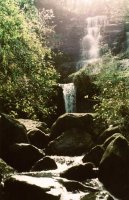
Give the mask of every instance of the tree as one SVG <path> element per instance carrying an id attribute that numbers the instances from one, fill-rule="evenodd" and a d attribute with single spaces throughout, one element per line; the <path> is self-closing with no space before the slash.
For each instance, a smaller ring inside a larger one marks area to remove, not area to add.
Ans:
<path id="1" fill-rule="evenodd" d="M 41 39 L 40 34 L 43 28 L 46 28 L 45 24 L 39 31 L 40 24 L 38 12 L 34 6 L 33 1 L 27 0 L 0 0 L 0 65 L 0 109 L 2 112 L 11 113 L 19 116 L 23 115 L 25 117 L 37 118 L 42 115 L 46 116 L 53 110 L 52 97 L 54 93 L 53 87 L 57 84 L 58 75 L 55 70 L 52 64 L 51 50 L 46 46 L 45 41 L 43 44 L 43 39 Z"/>

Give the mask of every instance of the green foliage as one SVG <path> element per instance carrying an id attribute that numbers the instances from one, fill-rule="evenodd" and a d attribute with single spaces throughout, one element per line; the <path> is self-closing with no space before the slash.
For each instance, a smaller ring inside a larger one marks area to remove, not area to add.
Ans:
<path id="1" fill-rule="evenodd" d="M 129 85 L 129 75 L 128 77 L 129 72 L 127 70 L 123 70 L 123 67 L 119 59 L 110 55 L 105 55 L 101 62 L 101 70 L 97 78 L 97 79 L 96 83 L 100 89 L 101 93 L 98 97 L 95 97 L 99 100 L 99 104 L 95 106 L 95 110 L 98 114 L 97 117 L 100 118 L 105 121 L 106 124 L 110 125 L 123 124 L 127 122 L 129 117 L 129 89 L 128 91 Z"/>
<path id="2" fill-rule="evenodd" d="M 0 111 L 8 113 L 13 113 L 13 115 L 24 115 L 24 117 L 38 118 L 41 114 L 48 115 L 54 108 L 52 102 L 52 97 L 54 93 L 53 87 L 57 84 L 56 83 L 58 76 L 52 64 L 51 50 L 47 47 L 45 43 L 42 43 L 43 39 L 43 34 L 41 39 L 40 34 L 43 28 L 45 29 L 46 25 L 40 24 L 38 12 L 34 6 L 33 1 L 25 0 L 0 0 L 0 61 Z"/>

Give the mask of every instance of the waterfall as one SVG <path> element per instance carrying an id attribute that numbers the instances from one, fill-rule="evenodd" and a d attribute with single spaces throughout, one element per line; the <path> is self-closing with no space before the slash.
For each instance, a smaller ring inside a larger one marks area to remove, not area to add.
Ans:
<path id="1" fill-rule="evenodd" d="M 78 62 L 77 68 L 78 70 L 83 67 L 87 65 L 87 63 L 92 62 L 96 60 L 100 57 L 100 44 L 102 40 L 103 33 L 105 25 L 109 24 L 106 16 L 96 16 L 94 17 L 90 17 L 86 19 L 86 24 L 84 30 L 84 37 L 82 38 L 81 45 L 81 61 Z"/>
<path id="2" fill-rule="evenodd" d="M 65 109 L 66 113 L 71 113 L 76 111 L 76 91 L 75 87 L 73 83 L 70 83 L 66 84 L 60 84 L 60 86 L 61 86 L 63 90 L 63 94 L 65 105 Z"/>

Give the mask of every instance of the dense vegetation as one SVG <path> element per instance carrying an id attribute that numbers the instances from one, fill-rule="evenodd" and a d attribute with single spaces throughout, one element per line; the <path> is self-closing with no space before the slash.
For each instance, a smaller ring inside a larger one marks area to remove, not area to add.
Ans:
<path id="1" fill-rule="evenodd" d="M 101 64 L 101 68 L 100 72 L 97 76 L 96 79 L 96 83 L 100 90 L 100 92 L 99 96 L 94 97 L 99 100 L 99 104 L 95 106 L 95 110 L 98 114 L 98 117 L 103 119 L 108 125 L 115 125 L 128 123 L 129 117 L 129 89 L 128 91 L 129 85 L 129 72 L 128 68 L 129 67 L 125 68 L 125 63 L 121 60 L 120 59 L 120 54 L 118 57 L 114 57 L 111 55 L 104 55 L 102 59 Z"/>
<path id="2" fill-rule="evenodd" d="M 45 117 L 49 114 L 54 111 L 54 106 L 52 101 L 52 97 L 55 92 L 54 87 L 57 83 L 58 75 L 53 66 L 52 58 L 52 54 L 51 50 L 46 46 L 48 45 L 46 41 L 53 30 L 53 27 L 48 25 L 48 21 L 53 17 L 52 12 L 43 10 L 41 13 L 38 12 L 34 5 L 33 1 L 29 0 L 0 0 L 0 111 L 4 112 L 20 117 L 27 117 L 36 118 Z"/>

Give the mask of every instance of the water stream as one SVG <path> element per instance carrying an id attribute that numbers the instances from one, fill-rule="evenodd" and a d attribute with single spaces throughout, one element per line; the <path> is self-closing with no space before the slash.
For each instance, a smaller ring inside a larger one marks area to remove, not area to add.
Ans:
<path id="1" fill-rule="evenodd" d="M 107 191 L 104 190 L 102 184 L 97 180 L 99 179 L 86 180 L 88 181 L 81 183 L 88 188 L 88 187 L 96 189 L 93 191 L 91 191 L 87 189 L 87 191 L 79 191 L 79 190 L 72 192 L 73 191 L 68 191 L 67 188 L 61 186 L 60 183 L 61 183 L 63 179 L 61 178 L 60 177 L 60 173 L 67 169 L 71 167 L 82 163 L 82 156 L 75 157 L 61 156 L 51 156 L 51 158 L 55 160 L 57 164 L 58 168 L 55 170 L 44 171 L 38 172 L 23 173 L 23 176 L 20 177 L 20 179 L 26 180 L 30 183 L 37 182 L 38 186 L 42 186 L 43 182 L 47 188 L 47 185 L 51 185 L 53 189 L 49 192 L 52 194 L 57 193 L 61 193 L 61 195 L 60 200 L 106 200 L 108 199 L 108 195 Z M 64 178 L 64 183 L 65 181 L 67 182 L 69 180 L 65 179 Z"/>

